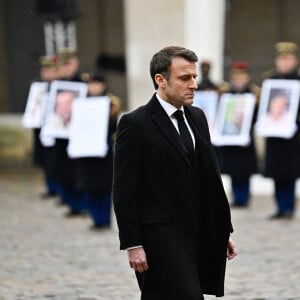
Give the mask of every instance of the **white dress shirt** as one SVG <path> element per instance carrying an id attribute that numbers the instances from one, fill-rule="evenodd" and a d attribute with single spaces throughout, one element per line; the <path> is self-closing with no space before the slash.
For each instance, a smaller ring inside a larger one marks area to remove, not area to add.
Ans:
<path id="1" fill-rule="evenodd" d="M 179 133 L 178 122 L 174 115 L 173 115 L 178 109 L 174 106 L 168 102 L 164 100 L 157 94 L 156 95 L 156 96 L 160 104 L 167 114 L 175 127 L 178 133 Z M 184 111 L 183 106 L 178 110 L 182 110 L 185 123 L 191 135 L 193 142 L 195 148 L 195 138 L 192 130 L 188 122 L 187 121 Z"/>

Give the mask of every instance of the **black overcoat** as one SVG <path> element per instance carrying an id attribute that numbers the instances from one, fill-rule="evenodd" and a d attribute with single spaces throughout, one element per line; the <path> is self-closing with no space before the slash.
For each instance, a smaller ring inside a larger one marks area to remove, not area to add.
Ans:
<path id="1" fill-rule="evenodd" d="M 214 152 L 211 145 L 207 123 L 204 114 L 200 109 L 193 107 L 185 107 L 185 113 L 192 128 L 201 154 L 201 164 L 195 166 L 202 175 L 202 181 L 198 185 L 201 189 L 201 205 L 196 210 L 189 200 L 194 197 L 194 184 L 191 171 L 192 167 L 183 150 L 177 131 L 154 95 L 149 103 L 128 114 L 123 116 L 119 123 L 115 148 L 113 194 L 114 206 L 118 224 L 121 249 L 139 245 L 143 245 L 148 259 L 149 269 L 144 275 L 142 289 L 142 299 L 167 299 L 180 300 L 198 299 L 201 288 L 203 293 L 222 296 L 224 292 L 224 280 L 226 260 L 226 250 L 229 236 L 232 229 L 229 206 L 223 187 Z M 198 229 L 197 216 L 201 215 L 201 225 Z"/>
<path id="2" fill-rule="evenodd" d="M 270 177 L 278 181 L 288 181 L 293 180 L 300 177 L 300 134 L 299 128 L 291 139 L 277 138 L 266 138 L 265 163 L 264 170 L 264 174 L 266 177 Z M 273 79 L 300 80 L 300 77 L 297 71 L 282 77 L 280 74 L 275 74 L 270 78 Z M 300 124 L 300 106 L 298 110 L 297 124 L 298 128 Z"/>

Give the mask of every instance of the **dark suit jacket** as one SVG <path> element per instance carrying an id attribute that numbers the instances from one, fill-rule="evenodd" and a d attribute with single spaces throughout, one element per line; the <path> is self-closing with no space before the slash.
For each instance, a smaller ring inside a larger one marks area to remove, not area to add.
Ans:
<path id="1" fill-rule="evenodd" d="M 194 107 L 185 107 L 185 113 L 194 133 L 197 145 L 200 150 L 201 162 L 198 167 L 202 180 L 198 183 L 201 188 L 201 211 L 197 211 L 190 200 L 194 197 L 195 183 L 192 177 L 192 166 L 184 151 L 177 131 L 154 95 L 149 103 L 128 114 L 123 116 L 119 123 L 115 148 L 113 194 L 114 206 L 118 224 L 121 250 L 132 246 L 143 245 L 145 249 L 149 264 L 149 276 L 153 280 L 145 288 L 151 295 L 151 290 L 156 289 L 154 281 L 163 284 L 170 293 L 170 289 L 175 288 L 174 295 L 167 294 L 165 299 L 195 299 L 187 296 L 193 290 L 193 286 L 189 287 L 191 291 L 184 291 L 181 295 L 177 287 L 181 281 L 187 285 L 191 282 L 200 282 L 203 293 L 212 294 L 222 296 L 224 291 L 224 279 L 226 259 L 226 249 L 230 232 L 232 228 L 229 207 L 210 140 L 207 122 L 203 112 L 199 109 Z M 188 269 L 184 271 L 173 266 L 185 261 L 192 268 L 197 267 L 194 278 L 190 278 Z M 197 231 L 196 217 L 201 214 L 201 232 Z M 162 274 L 160 266 L 167 260 L 166 267 L 171 272 Z M 154 295 L 141 299 L 159 299 Z M 160 280 L 156 279 L 165 276 Z M 197 245 L 197 249 L 192 246 Z M 160 288 L 163 295 L 162 286 Z"/>

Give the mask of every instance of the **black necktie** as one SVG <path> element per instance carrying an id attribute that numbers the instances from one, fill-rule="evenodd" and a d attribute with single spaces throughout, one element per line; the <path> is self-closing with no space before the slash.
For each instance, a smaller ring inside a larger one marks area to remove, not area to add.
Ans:
<path id="1" fill-rule="evenodd" d="M 173 114 L 176 119 L 177 119 L 180 136 L 181 139 L 185 147 L 186 151 L 188 154 L 189 155 L 193 155 L 194 151 L 194 147 L 192 138 L 187 126 L 184 120 L 183 113 L 183 111 L 179 110 L 178 110 Z"/>

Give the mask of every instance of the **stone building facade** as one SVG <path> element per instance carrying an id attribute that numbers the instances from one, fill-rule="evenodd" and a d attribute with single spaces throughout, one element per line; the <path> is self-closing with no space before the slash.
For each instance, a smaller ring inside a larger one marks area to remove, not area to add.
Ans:
<path id="1" fill-rule="evenodd" d="M 149 60 L 155 51 L 166 45 L 175 44 L 189 47 L 196 51 L 200 59 L 208 59 L 213 63 L 212 77 L 216 82 L 226 78 L 231 62 L 237 60 L 249 61 L 254 80 L 259 83 L 261 73 L 272 66 L 273 46 L 277 41 L 288 40 L 300 44 L 300 37 L 297 32 L 299 20 L 298 15 L 300 4 L 298 0 L 169 0 L 160 1 L 132 0 L 80 0 L 80 15 L 76 20 L 78 51 L 82 71 L 93 70 L 98 62 L 106 64 L 105 69 L 111 91 L 122 98 L 124 110 L 131 109 L 145 102 L 154 91 L 149 75 Z M 24 110 L 29 84 L 38 77 L 38 58 L 45 53 L 43 25 L 46 19 L 37 13 L 35 0 L 20 1 L 16 0 L 0 0 L 0 113 L 22 113 Z"/>

